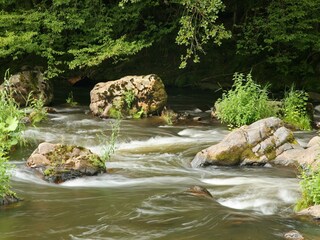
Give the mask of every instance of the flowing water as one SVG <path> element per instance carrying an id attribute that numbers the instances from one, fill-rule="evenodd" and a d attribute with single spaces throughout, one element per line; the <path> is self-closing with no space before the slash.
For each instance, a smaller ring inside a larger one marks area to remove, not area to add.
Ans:
<path id="1" fill-rule="evenodd" d="M 273 167 L 246 168 L 236 167 L 214 167 L 195 169 L 190 168 L 190 162 L 198 151 L 219 141 L 228 133 L 227 129 L 219 124 L 209 120 L 209 113 L 202 111 L 210 108 L 202 102 L 209 100 L 206 96 L 193 94 L 183 95 L 171 95 L 170 104 L 173 109 L 180 111 L 186 111 L 192 115 L 201 115 L 204 119 L 199 123 L 187 122 L 174 126 L 167 126 L 156 119 L 122 120 L 120 136 L 116 145 L 117 151 L 106 165 L 109 170 L 108 174 L 68 181 L 60 185 L 49 184 L 39 178 L 31 171 L 25 167 L 25 161 L 37 145 L 41 141 L 59 142 L 84 146 L 99 154 L 103 148 L 99 137 L 100 133 L 110 134 L 110 120 L 104 120 L 90 116 L 88 107 L 84 106 L 73 108 L 57 106 L 57 113 L 49 115 L 49 119 L 38 127 L 29 127 L 23 135 L 33 144 L 16 152 L 12 161 L 16 166 L 12 173 L 13 177 L 12 184 L 15 191 L 24 201 L 0 209 L 0 239 L 175 239 L 215 239 L 230 240 L 257 239 L 262 240 L 283 239 L 283 234 L 293 229 L 299 230 L 308 239 L 320 239 L 319 226 L 309 221 L 296 218 L 291 208 L 299 197 L 299 186 L 293 170 Z M 185 190 L 195 184 L 208 188 L 214 199 L 189 195 Z M 300 134 L 300 140 L 308 137 L 304 134 Z"/>

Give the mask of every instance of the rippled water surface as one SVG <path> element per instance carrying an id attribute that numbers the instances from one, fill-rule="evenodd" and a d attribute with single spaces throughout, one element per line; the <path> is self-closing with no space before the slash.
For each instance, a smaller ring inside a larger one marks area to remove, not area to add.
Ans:
<path id="1" fill-rule="evenodd" d="M 29 127 L 23 135 L 32 142 L 32 146 L 21 149 L 14 155 L 12 161 L 17 166 L 13 172 L 13 188 L 24 201 L 0 209 L 0 239 L 219 239 L 226 240 L 259 239 L 263 240 L 283 239 L 283 234 L 293 229 L 299 230 L 308 239 L 320 239 L 319 226 L 312 222 L 297 218 L 293 215 L 292 208 L 299 196 L 298 181 L 293 170 L 268 167 L 260 168 L 214 167 L 203 169 L 192 169 L 189 163 L 198 151 L 219 141 L 228 133 L 226 128 L 209 120 L 208 106 L 200 102 L 200 96 L 186 95 L 171 96 L 170 102 L 173 109 L 190 113 L 195 116 L 201 115 L 203 119 L 200 123 L 184 122 L 176 126 L 167 126 L 158 119 L 126 120 L 121 121 L 121 130 L 116 152 L 107 164 L 108 174 L 68 181 L 60 185 L 55 185 L 46 183 L 25 167 L 25 161 L 37 145 L 43 141 L 68 143 L 84 146 L 99 154 L 103 148 L 98 136 L 102 133 L 110 134 L 110 120 L 102 120 L 91 116 L 86 106 L 71 108 L 57 106 L 57 113 L 49 115 L 49 119 L 37 128 Z M 189 195 L 185 190 L 195 184 L 208 188 L 214 199 Z M 302 141 L 304 134 L 300 134 Z"/>

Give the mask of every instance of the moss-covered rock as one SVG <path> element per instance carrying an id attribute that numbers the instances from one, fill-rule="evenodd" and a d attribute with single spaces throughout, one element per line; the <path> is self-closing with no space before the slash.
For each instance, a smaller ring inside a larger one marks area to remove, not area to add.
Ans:
<path id="1" fill-rule="evenodd" d="M 148 116 L 151 114 L 160 113 L 167 101 L 167 94 L 161 79 L 154 74 L 143 76 L 127 76 L 118 80 L 99 83 L 91 90 L 90 95 L 91 99 L 90 108 L 93 114 L 100 117 L 106 118 L 110 117 L 115 118 L 121 114 L 123 116 Z"/>
<path id="2" fill-rule="evenodd" d="M 71 145 L 53 144 L 45 142 L 40 144 L 36 150 L 30 156 L 27 161 L 27 166 L 34 169 L 38 171 L 42 174 L 44 179 L 50 182 L 59 183 L 72 179 L 84 176 L 90 176 L 95 175 L 106 172 L 105 163 L 101 160 L 99 156 L 93 153 L 89 150 L 85 148 Z"/>

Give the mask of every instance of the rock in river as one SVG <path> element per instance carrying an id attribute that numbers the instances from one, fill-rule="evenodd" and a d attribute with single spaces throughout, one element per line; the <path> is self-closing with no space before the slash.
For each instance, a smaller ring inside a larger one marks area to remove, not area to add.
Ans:
<path id="1" fill-rule="evenodd" d="M 320 205 L 316 205 L 312 206 L 297 213 L 299 215 L 306 215 L 310 216 L 314 219 L 316 220 L 320 220 Z"/>
<path id="2" fill-rule="evenodd" d="M 195 185 L 196 186 L 193 186 L 189 188 L 185 191 L 186 193 L 194 196 L 202 197 L 213 198 L 212 194 L 205 188 L 204 187 Z"/>
<path id="3" fill-rule="evenodd" d="M 295 139 L 293 133 L 288 129 L 284 127 L 284 123 L 279 119 L 274 117 L 264 119 L 260 120 L 248 126 L 244 126 L 232 131 L 219 143 L 209 147 L 199 152 L 190 164 L 194 167 L 213 165 L 231 166 L 234 165 L 262 165 L 269 163 L 286 166 L 299 166 L 316 168 L 320 163 L 319 154 L 320 156 L 320 137 L 316 136 L 310 140 L 306 148 L 302 147 Z"/>
<path id="4" fill-rule="evenodd" d="M 45 105 L 50 104 L 53 98 L 53 90 L 50 84 L 50 82 L 45 80 L 42 73 L 37 70 L 30 70 L 26 71 L 22 71 L 18 73 L 11 76 L 8 81 L 7 85 L 3 85 L 0 87 L 7 87 L 10 91 L 12 96 L 19 105 L 24 106 L 26 105 L 28 100 L 37 99 L 41 98 Z"/>
<path id="5" fill-rule="evenodd" d="M 20 199 L 13 194 L 10 195 L 0 196 L 0 206 L 5 205 L 7 205 L 19 202 L 20 201 L 22 200 Z"/>
<path id="6" fill-rule="evenodd" d="M 226 166 L 242 164 L 243 165 L 264 165 L 270 160 L 272 160 L 287 149 L 295 149 L 297 148 L 302 149 L 302 147 L 296 142 L 292 132 L 283 126 L 283 122 L 279 119 L 274 117 L 264 119 L 260 120 L 248 126 L 244 126 L 234 130 L 225 137 L 221 142 L 203 150 L 196 155 L 191 164 L 194 167 L 210 165 L 222 165 Z"/>
<path id="7" fill-rule="evenodd" d="M 293 230 L 289 232 L 285 234 L 284 233 L 284 238 L 287 240 L 304 240 L 304 238 L 301 234 L 301 233 L 296 230 Z"/>
<path id="8" fill-rule="evenodd" d="M 43 175 L 44 179 L 50 182 L 59 183 L 72 179 L 84 176 L 90 176 L 95 175 L 106 172 L 105 163 L 101 160 L 99 156 L 93 153 L 89 150 L 85 148 L 77 146 L 69 145 L 55 144 L 43 142 L 37 148 L 30 156 L 27 161 L 27 166 L 34 169 L 38 171 Z"/>
<path id="9" fill-rule="evenodd" d="M 167 94 L 161 79 L 154 74 L 143 76 L 127 76 L 118 80 L 98 83 L 91 91 L 90 94 L 91 99 L 90 108 L 94 115 L 105 118 L 110 117 L 115 118 L 120 113 L 126 116 L 139 116 L 143 115 L 147 116 L 151 114 L 160 113 L 167 101 Z"/>

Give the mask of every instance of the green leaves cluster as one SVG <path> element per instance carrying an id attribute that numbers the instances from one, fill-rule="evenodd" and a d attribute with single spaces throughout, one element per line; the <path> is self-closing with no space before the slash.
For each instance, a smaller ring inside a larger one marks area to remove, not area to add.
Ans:
<path id="1" fill-rule="evenodd" d="M 11 167 L 8 163 L 8 158 L 7 156 L 12 147 L 18 144 L 21 137 L 21 133 L 23 126 L 20 121 L 24 115 L 24 112 L 18 106 L 14 100 L 11 96 L 10 92 L 4 87 L 0 92 L 0 197 L 4 197 L 6 195 L 10 195 L 14 194 L 10 189 L 10 175 L 9 171 Z"/>
<path id="2" fill-rule="evenodd" d="M 105 61 L 119 61 L 137 53 L 142 49 L 150 46 L 155 42 L 160 40 L 165 36 L 174 31 L 178 31 L 177 43 L 187 47 L 187 53 L 183 59 L 183 66 L 185 66 L 186 60 L 193 55 L 195 61 L 200 60 L 196 52 L 203 51 L 203 46 L 208 44 L 211 39 L 217 44 L 231 35 L 224 28 L 222 24 L 217 23 L 218 15 L 224 8 L 222 1 L 218 0 L 193 1 L 187 0 L 180 1 L 172 0 L 167 1 L 139 0 L 105 1 L 95 0 L 85 0 L 81 1 L 73 0 L 34 1 L 28 0 L 22 2 L 17 0 L 2 1 L 0 3 L 0 42 L 0 58 L 22 59 L 29 55 L 41 57 L 47 64 L 46 76 L 50 78 L 58 75 L 66 69 L 87 69 L 98 65 Z M 177 23 L 180 22 L 180 29 Z"/>
<path id="3" fill-rule="evenodd" d="M 263 87 L 255 82 L 254 82 L 250 73 L 246 77 L 241 73 L 235 73 L 233 77 L 234 82 L 231 90 L 223 93 L 222 98 L 218 99 L 215 104 L 216 114 L 218 118 L 224 123 L 228 124 L 232 128 L 250 124 L 260 119 L 276 115 L 276 110 L 272 107 L 268 97 L 268 86 Z"/>
<path id="4" fill-rule="evenodd" d="M 279 71 L 285 74 L 294 73 L 303 76 L 310 74 L 314 74 L 315 68 L 320 50 L 320 33 L 319 29 L 320 15 L 320 0 L 286 0 L 278 1 L 274 0 L 261 3 L 246 12 L 246 20 L 241 26 L 241 30 L 239 34 L 238 45 L 238 52 L 247 55 L 255 55 L 262 56 L 270 63 L 274 64 Z"/>
<path id="5" fill-rule="evenodd" d="M 310 123 L 311 121 L 307 113 L 307 108 L 308 94 L 305 92 L 301 90 L 295 90 L 294 87 L 291 87 L 290 91 L 285 93 L 285 97 L 283 101 L 283 110 L 284 114 L 283 119 L 285 122 L 290 124 L 296 127 L 301 130 L 311 130 L 312 128 Z"/>
<path id="6" fill-rule="evenodd" d="M 301 172 L 301 177 L 300 186 L 302 190 L 302 194 L 301 198 L 297 203 L 295 207 L 295 208 L 298 212 L 299 210 L 307 208 L 314 205 L 319 205 L 320 203 L 320 172 L 315 170 L 310 169 L 306 169 Z"/>
<path id="7" fill-rule="evenodd" d="M 250 124 L 261 119 L 272 116 L 276 116 L 280 118 L 285 122 L 300 130 L 311 130 L 311 121 L 307 113 L 307 108 L 308 94 L 301 90 L 296 90 L 292 86 L 290 91 L 286 92 L 284 99 L 279 104 L 268 98 L 268 86 L 262 87 L 259 83 L 254 82 L 250 73 L 245 78 L 243 73 L 235 73 L 233 77 L 234 82 L 232 88 L 228 91 L 223 93 L 222 98 L 218 99 L 215 104 L 216 114 L 217 118 L 221 120 L 221 122 L 228 124 L 232 128 Z"/>
<path id="8" fill-rule="evenodd" d="M 184 12 L 182 16 L 179 21 L 180 26 L 176 40 L 179 45 L 183 45 L 187 47 L 186 55 L 181 56 L 181 63 L 180 68 L 184 68 L 186 66 L 188 59 L 192 58 L 195 63 L 199 62 L 199 57 L 198 53 L 201 52 L 205 53 L 204 47 L 211 39 L 216 45 L 221 45 L 223 39 L 231 38 L 231 33 L 225 29 L 224 25 L 217 23 L 218 19 L 218 14 L 223 11 L 225 7 L 224 3 L 220 0 L 207 0 L 199 1 L 183 0 L 179 3 L 184 7 Z"/>

